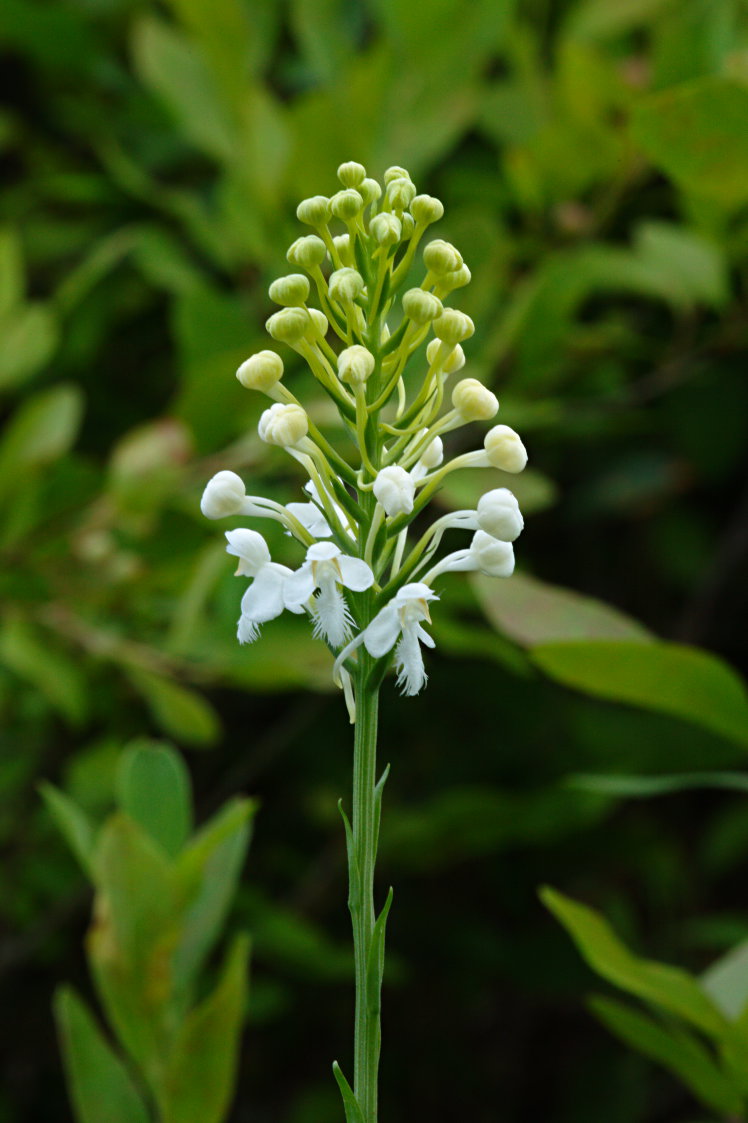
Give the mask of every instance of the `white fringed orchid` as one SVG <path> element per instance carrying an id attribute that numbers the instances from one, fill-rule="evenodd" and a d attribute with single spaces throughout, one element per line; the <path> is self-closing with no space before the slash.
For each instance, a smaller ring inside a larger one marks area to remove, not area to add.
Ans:
<path id="1" fill-rule="evenodd" d="M 227 532 L 227 552 L 239 558 L 236 575 L 253 577 L 252 583 L 242 597 L 240 618 L 237 629 L 237 637 L 242 644 L 253 642 L 259 635 L 260 625 L 278 617 L 286 607 L 297 613 L 303 612 L 302 608 L 286 606 L 284 598 L 284 588 L 287 580 L 294 572 L 282 564 L 272 562 L 269 548 L 261 535 L 253 530 L 243 528 Z"/>
<path id="2" fill-rule="evenodd" d="M 322 637 L 335 648 L 341 647 L 351 635 L 353 622 L 340 586 L 355 592 L 363 592 L 374 584 L 374 574 L 365 561 L 346 555 L 331 542 L 316 543 L 308 549 L 305 563 L 285 581 L 284 594 L 286 606 L 292 609 L 304 605 L 308 607 L 315 622 L 314 634 L 316 638 Z M 314 591 L 319 589 L 319 596 L 313 597 Z"/>

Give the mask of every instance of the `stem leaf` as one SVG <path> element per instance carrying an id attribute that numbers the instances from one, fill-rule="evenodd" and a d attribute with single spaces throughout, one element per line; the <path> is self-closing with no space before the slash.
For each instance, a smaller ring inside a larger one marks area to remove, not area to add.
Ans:
<path id="1" fill-rule="evenodd" d="M 385 903 L 373 928 L 366 969 L 366 997 L 368 1009 L 371 1017 L 377 1016 L 381 1008 L 381 989 L 384 966 L 385 944 L 385 929 L 394 894 L 393 888 L 390 887 Z"/>
<path id="2" fill-rule="evenodd" d="M 338 809 L 342 818 L 345 830 L 349 875 L 349 884 L 348 907 L 352 914 L 360 909 L 360 873 L 355 851 L 352 828 L 348 817 L 344 809 L 342 798 L 338 802 Z"/>
<path id="3" fill-rule="evenodd" d="M 378 847 L 380 825 L 381 819 L 381 810 L 383 791 L 386 782 L 390 771 L 390 764 L 388 763 L 374 789 L 374 845 L 373 847 L 375 855 Z"/>
<path id="4" fill-rule="evenodd" d="M 346 1118 L 346 1123 L 364 1123 L 364 1118 L 363 1113 L 353 1092 L 337 1061 L 335 1061 L 332 1066 L 334 1076 L 340 1090 L 344 1106 Z"/>

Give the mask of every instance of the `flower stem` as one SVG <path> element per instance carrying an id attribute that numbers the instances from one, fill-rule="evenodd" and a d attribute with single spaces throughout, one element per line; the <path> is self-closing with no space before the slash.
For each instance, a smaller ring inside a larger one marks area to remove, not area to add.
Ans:
<path id="1" fill-rule="evenodd" d="M 356 713 L 353 776 L 353 811 L 352 828 L 354 861 L 350 864 L 350 886 L 349 905 L 353 927 L 356 999 L 355 1003 L 354 1090 L 365 1123 L 377 1123 L 377 1077 L 381 1040 L 379 995 L 381 979 L 372 955 L 375 921 L 373 882 L 378 839 L 379 815 L 376 768 L 378 709 L 378 688 L 372 689 L 367 683 L 374 660 L 363 649 L 359 654 L 356 676 Z"/>

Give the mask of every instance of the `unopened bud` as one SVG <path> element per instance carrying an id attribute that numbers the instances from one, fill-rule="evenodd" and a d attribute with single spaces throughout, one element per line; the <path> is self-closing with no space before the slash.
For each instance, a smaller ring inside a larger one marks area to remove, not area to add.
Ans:
<path id="1" fill-rule="evenodd" d="M 400 514 L 408 514 L 412 512 L 414 504 L 415 484 L 409 472 L 399 466 L 393 465 L 380 470 L 373 485 L 373 491 L 376 498 L 384 509 L 387 516 L 393 517 Z"/>
<path id="2" fill-rule="evenodd" d="M 306 338 L 312 341 L 318 341 L 325 338 L 329 329 L 329 323 L 324 313 L 315 308 L 308 309 L 310 317 L 310 321 L 309 326 L 306 332 Z"/>
<path id="3" fill-rule="evenodd" d="M 310 286 L 307 277 L 302 274 L 291 274 L 274 280 L 271 284 L 269 290 L 270 299 L 283 306 L 296 306 L 303 305 L 308 298 Z"/>
<path id="4" fill-rule="evenodd" d="M 443 217 L 444 211 L 443 205 L 439 199 L 425 194 L 414 196 L 410 206 L 410 213 L 419 225 L 424 226 L 434 223 Z"/>
<path id="5" fill-rule="evenodd" d="M 369 232 L 377 244 L 387 246 L 395 244 L 401 239 L 402 225 L 398 217 L 390 213 L 384 212 L 372 218 L 369 225 Z"/>
<path id="6" fill-rule="evenodd" d="M 287 252 L 287 260 L 293 265 L 310 270 L 320 265 L 325 259 L 327 252 L 324 242 L 317 235 L 307 235 L 296 239 Z"/>
<path id="7" fill-rule="evenodd" d="M 365 178 L 363 182 L 357 185 L 357 189 L 364 200 L 364 205 L 367 205 L 379 199 L 382 193 L 382 189 L 379 183 L 375 179 L 369 178 Z"/>
<path id="8" fill-rule="evenodd" d="M 351 268 L 342 268 L 332 273 L 329 278 L 328 289 L 330 297 L 339 303 L 349 303 L 355 300 L 364 290 L 364 280 L 356 270 Z"/>
<path id="9" fill-rule="evenodd" d="M 300 201 L 296 213 L 299 220 L 307 225 L 316 226 L 321 226 L 327 223 L 331 217 L 330 198 L 320 195 Z"/>
<path id="10" fill-rule="evenodd" d="M 509 577 L 514 571 L 514 553 L 511 542 L 499 540 L 479 529 L 474 535 L 470 548 L 470 553 L 477 569 L 486 576 Z"/>
<path id="11" fill-rule="evenodd" d="M 402 227 L 402 240 L 406 241 L 411 238 L 415 230 L 415 222 L 410 213 L 406 211 L 401 215 Z"/>
<path id="12" fill-rule="evenodd" d="M 451 244 L 441 239 L 436 239 L 427 244 L 423 252 L 423 260 L 428 270 L 437 276 L 456 271 L 462 267 L 464 261 L 458 250 Z"/>
<path id="13" fill-rule="evenodd" d="M 497 397 L 477 379 L 468 378 L 460 381 L 456 384 L 452 393 L 452 403 L 466 421 L 488 420 L 494 417 L 498 411 L 499 405 Z"/>
<path id="14" fill-rule="evenodd" d="M 266 329 L 273 339 L 292 345 L 302 339 L 308 328 L 310 320 L 309 310 L 302 307 L 288 307 L 270 316 L 266 322 Z"/>
<path id="15" fill-rule="evenodd" d="M 203 515 L 210 519 L 217 519 L 239 514 L 246 496 L 245 485 L 238 475 L 233 472 L 224 470 L 213 476 L 204 489 L 200 505 Z"/>
<path id="16" fill-rule="evenodd" d="M 284 365 L 280 356 L 271 350 L 264 350 L 251 356 L 240 365 L 236 372 L 236 377 L 242 385 L 249 389 L 265 392 L 269 391 L 283 377 Z"/>
<path id="17" fill-rule="evenodd" d="M 354 188 L 349 188 L 335 194 L 330 201 L 332 213 L 338 218 L 344 221 L 349 221 L 356 217 L 362 209 L 364 204 L 362 196 Z"/>
<path id="18" fill-rule="evenodd" d="M 438 286 L 440 292 L 445 295 L 470 283 L 471 279 L 471 272 L 467 265 L 463 263 L 462 267 L 452 272 L 442 275 L 439 279 Z"/>
<path id="19" fill-rule="evenodd" d="M 455 345 L 470 337 L 474 334 L 474 325 L 472 319 L 464 313 L 456 309 L 446 308 L 433 323 L 433 330 L 436 338 L 448 344 Z"/>
<path id="20" fill-rule="evenodd" d="M 308 431 L 308 418 L 302 407 L 295 404 L 285 404 L 277 403 L 262 413 L 258 426 L 258 432 L 261 439 L 267 443 L 287 447 L 293 447 L 306 436 Z"/>
<path id="21" fill-rule="evenodd" d="M 355 345 L 341 351 L 338 356 L 337 363 L 339 376 L 342 381 L 352 384 L 360 384 L 365 382 L 374 370 L 376 360 L 373 354 L 361 345 Z"/>
<path id="22" fill-rule="evenodd" d="M 350 161 L 340 165 L 337 170 L 338 177 L 344 188 L 357 188 L 364 181 L 366 174 L 366 170 L 363 165 L 354 161 Z"/>
<path id="23" fill-rule="evenodd" d="M 518 434 L 508 426 L 501 424 L 490 429 L 484 439 L 484 447 L 490 464 L 495 467 L 511 473 L 517 473 L 523 470 L 528 459 L 526 450 Z"/>
<path id="24" fill-rule="evenodd" d="M 462 347 L 458 344 L 446 355 L 441 364 L 441 368 L 445 374 L 450 374 L 455 373 L 464 367 L 465 363 L 465 356 Z M 427 346 L 426 352 L 428 363 L 433 364 L 436 360 L 437 354 L 443 345 L 441 341 L 437 338 L 430 341 Z"/>
<path id="25" fill-rule="evenodd" d="M 409 178 L 396 178 L 389 181 L 386 190 L 386 198 L 389 203 L 395 210 L 402 211 L 407 208 L 415 196 L 416 192 L 415 186 Z"/>
<path id="26" fill-rule="evenodd" d="M 443 442 L 441 438 L 436 436 L 429 444 L 421 456 L 419 462 L 425 468 L 430 470 L 440 465 L 443 459 Z M 418 435 L 420 437 L 424 435 L 426 431 L 422 430 Z"/>
<path id="27" fill-rule="evenodd" d="M 520 534 L 524 526 L 524 522 L 516 497 L 507 488 L 498 488 L 485 493 L 478 502 L 477 509 L 478 527 L 493 537 L 506 542 L 513 542 Z"/>
<path id="28" fill-rule="evenodd" d="M 406 316 L 416 324 L 422 325 L 430 322 L 442 313 L 442 304 L 438 297 L 420 288 L 413 288 L 405 293 L 402 298 L 402 305 Z"/>
<path id="29" fill-rule="evenodd" d="M 333 236 L 333 241 L 342 262 L 347 263 L 352 262 L 353 256 L 351 252 L 350 237 L 348 233 Z"/>
<path id="30" fill-rule="evenodd" d="M 391 181 L 402 178 L 410 180 L 410 173 L 405 169 L 398 166 L 392 166 L 385 171 L 383 179 L 384 179 L 385 185 L 389 185 Z"/>

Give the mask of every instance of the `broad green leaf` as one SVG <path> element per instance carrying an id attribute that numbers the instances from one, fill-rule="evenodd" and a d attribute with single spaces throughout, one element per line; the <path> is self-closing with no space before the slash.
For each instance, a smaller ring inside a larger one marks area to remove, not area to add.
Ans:
<path id="1" fill-rule="evenodd" d="M 0 317 L 13 310 L 22 302 L 25 290 L 25 275 L 21 242 L 16 230 L 9 226 L 2 226 L 0 230 Z"/>
<path id="2" fill-rule="evenodd" d="M 588 1004 L 595 1015 L 610 1031 L 627 1045 L 668 1069 L 689 1088 L 700 1102 L 721 1115 L 734 1116 L 741 1114 L 743 1101 L 741 1096 L 725 1074 L 721 1071 L 712 1056 L 694 1037 L 679 1029 L 666 1029 L 648 1016 L 619 1001 L 601 997 L 593 997 Z"/>
<path id="3" fill-rule="evenodd" d="M 173 959 L 175 982 L 184 992 L 211 949 L 220 932 L 238 883 L 249 842 L 251 821 L 257 805 L 249 799 L 235 799 L 227 803 L 190 841 L 179 856 L 176 866 L 177 885 L 184 915 L 179 941 L 174 951 Z"/>
<path id="4" fill-rule="evenodd" d="M 636 956 L 619 939 L 607 922 L 593 910 L 570 899 L 547 886 L 540 891 L 541 900 L 568 931 L 588 965 L 609 982 L 649 1003 L 675 1014 L 704 1032 L 718 1037 L 725 1033 L 727 1024 L 721 1013 L 694 978 L 681 969 Z"/>
<path id="5" fill-rule="evenodd" d="M 566 33 L 584 38 L 605 40 L 652 22 L 661 10 L 670 5 L 673 0 L 583 0 L 574 7 L 565 29 Z"/>
<path id="6" fill-rule="evenodd" d="M 531 658 L 546 674 L 567 686 L 607 699 L 661 711 L 702 726 L 744 746 L 748 746 L 748 700 L 743 682 L 731 668 L 715 656 L 696 648 L 661 642 L 644 644 L 631 641 L 576 641 L 542 644 L 532 649 Z"/>
<path id="7" fill-rule="evenodd" d="M 167 1107 L 165 1112 L 166 1118 L 181 1123 L 222 1123 L 233 1093 L 240 1035 L 246 1002 L 249 941 L 246 936 L 237 936 L 227 958 L 221 977 L 214 991 L 189 1014 L 176 1039 L 164 1079 L 164 1097 Z"/>
<path id="8" fill-rule="evenodd" d="M 748 793 L 748 775 L 728 772 L 698 772 L 660 776 L 617 774 L 573 774 L 566 778 L 566 785 L 573 788 L 623 798 L 647 798 L 690 790 L 719 789 Z"/>
<path id="9" fill-rule="evenodd" d="M 216 712 L 202 695 L 172 680 L 152 672 L 130 667 L 127 672 L 134 685 L 146 700 L 155 720 L 165 733 L 190 746 L 201 747 L 213 744 L 219 736 L 220 724 Z"/>
<path id="10" fill-rule="evenodd" d="M 7 426 L 0 447 L 0 496 L 16 485 L 24 473 L 54 461 L 70 449 L 77 435 L 83 411 L 83 401 L 81 391 L 77 386 L 61 384 L 35 395 L 17 409 Z"/>
<path id="11" fill-rule="evenodd" d="M 655 24 L 651 50 L 654 88 L 660 89 L 698 78 L 704 75 L 721 73 L 726 57 L 736 44 L 737 28 L 737 10 L 740 0 L 722 0 L 718 3 L 708 0 L 685 0 L 679 3 L 669 3 Z"/>
<path id="12" fill-rule="evenodd" d="M 164 102 L 189 140 L 208 155 L 220 161 L 230 162 L 236 154 L 238 138 L 230 115 L 220 98 L 214 76 L 194 45 L 181 33 L 153 15 L 145 14 L 135 22 L 132 43 L 135 65 L 142 79 Z"/>
<path id="13" fill-rule="evenodd" d="M 645 627 L 615 608 L 571 590 L 551 585 L 525 574 L 515 574 L 505 582 L 478 576 L 471 581 L 489 622 L 524 646 L 569 640 L 593 639 L 634 640 L 645 642 L 652 638 Z"/>
<path id="14" fill-rule="evenodd" d="M 744 941 L 710 966 L 702 975 L 700 981 L 702 986 L 729 1020 L 735 1021 L 743 1014 L 748 1004 L 748 941 Z"/>
<path id="15" fill-rule="evenodd" d="M 343 1102 L 346 1119 L 346 1123 L 364 1123 L 364 1117 L 361 1109 L 348 1081 L 342 1071 L 337 1061 L 334 1061 L 332 1066 L 334 1076 L 340 1090 Z"/>
<path id="16" fill-rule="evenodd" d="M 655 165 L 663 170 L 683 188 L 700 198 L 709 199 L 731 210 L 748 201 L 748 87 L 724 77 L 707 77 L 659 92 L 640 102 L 634 113 L 632 125 L 635 138 Z"/>
<path id="17" fill-rule="evenodd" d="M 91 877 L 94 849 L 94 828 L 87 815 L 73 800 L 49 783 L 42 783 L 39 788 L 44 801 L 58 828 L 86 873 Z"/>
<path id="18" fill-rule="evenodd" d="M 26 618 L 13 612 L 7 612 L 0 631 L 0 662 L 29 684 L 44 697 L 51 706 L 62 715 L 71 726 L 80 726 L 84 721 L 89 711 L 89 703 L 86 679 L 80 667 L 72 658 L 50 646 L 44 633 Z"/>
<path id="19" fill-rule="evenodd" d="M 48 307 L 38 302 L 25 304 L 9 311 L 0 318 L 0 390 L 13 387 L 29 378 L 48 363 L 58 343 L 58 327 L 55 317 Z"/>
<path id="20" fill-rule="evenodd" d="M 154 841 L 161 845 L 169 856 L 174 857 L 180 852 L 190 832 L 192 823 L 192 805 L 189 773 L 180 755 L 169 746 L 158 742 L 139 741 L 127 748 L 121 758 L 117 781 L 117 791 L 120 807 L 146 831 Z"/>
<path id="21" fill-rule="evenodd" d="M 59 1033 L 71 1097 L 79 1123 L 149 1123 L 149 1114 L 126 1068 L 107 1043 L 94 1019 L 84 1004 L 71 988 L 63 987 L 56 992 L 54 1003 L 55 1016 Z"/>

